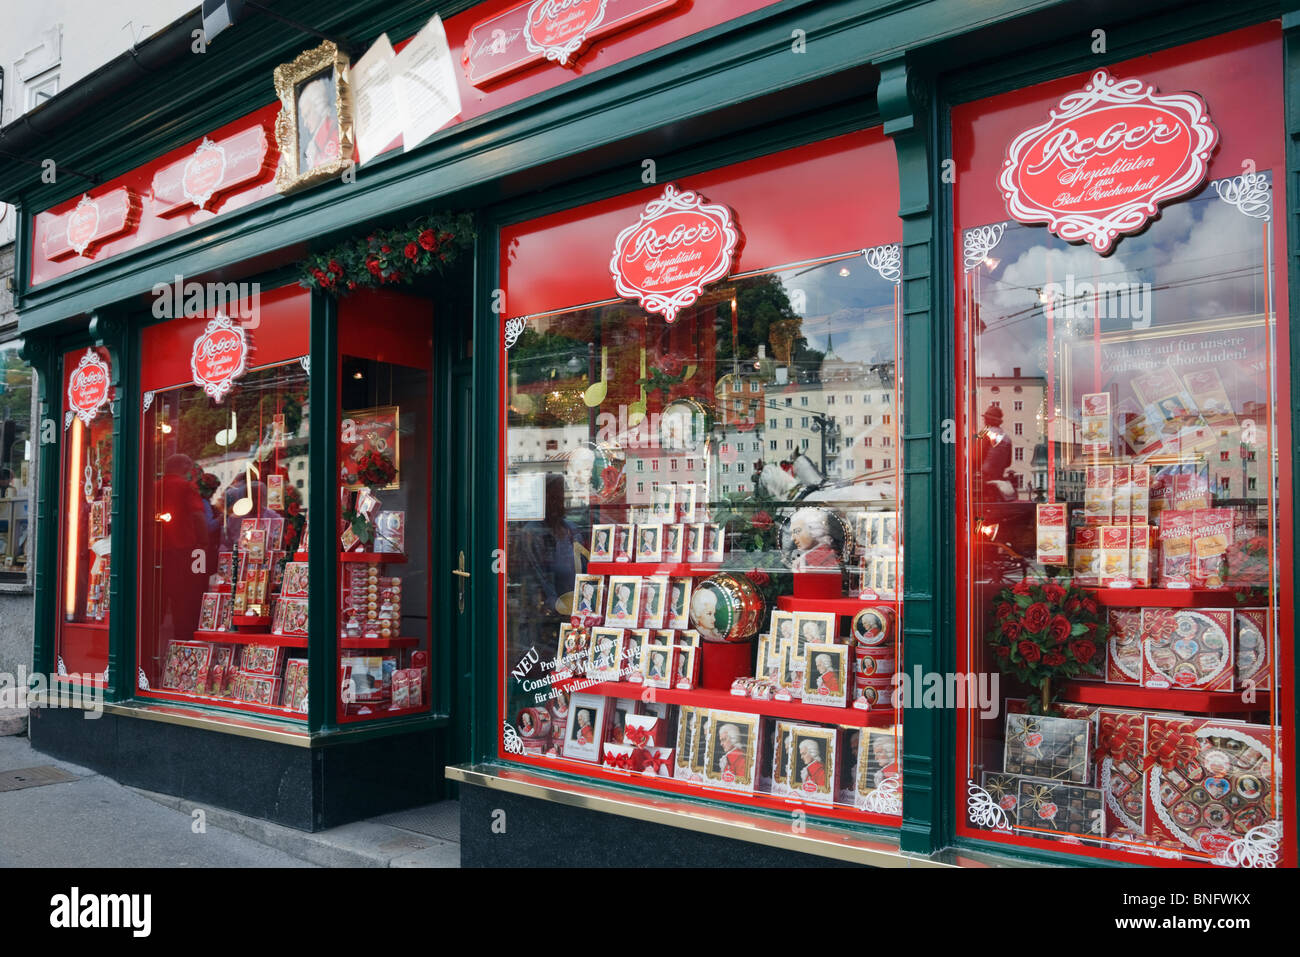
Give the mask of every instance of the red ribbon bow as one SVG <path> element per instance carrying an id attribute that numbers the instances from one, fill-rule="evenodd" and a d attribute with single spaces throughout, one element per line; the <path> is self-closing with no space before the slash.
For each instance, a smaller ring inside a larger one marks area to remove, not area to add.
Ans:
<path id="1" fill-rule="evenodd" d="M 648 760 L 647 770 L 653 770 L 656 775 L 665 774 L 671 764 L 671 750 L 666 756 L 660 756 L 656 753 L 651 753 Z"/>
<path id="2" fill-rule="evenodd" d="M 1190 731 L 1191 725 L 1184 722 L 1161 725 L 1153 723 L 1150 728 L 1149 753 L 1166 771 L 1171 770 L 1177 766 L 1189 764 L 1193 761 L 1199 749 L 1198 739 Z"/>
<path id="3" fill-rule="evenodd" d="M 641 747 L 645 746 L 647 742 L 651 740 L 651 735 L 646 729 L 634 726 L 629 726 L 624 729 L 624 738 L 626 742 L 636 747 Z"/>
<path id="4" fill-rule="evenodd" d="M 631 754 L 616 754 L 612 752 L 606 751 L 604 757 L 604 764 L 608 767 L 621 770 L 630 770 Z"/>

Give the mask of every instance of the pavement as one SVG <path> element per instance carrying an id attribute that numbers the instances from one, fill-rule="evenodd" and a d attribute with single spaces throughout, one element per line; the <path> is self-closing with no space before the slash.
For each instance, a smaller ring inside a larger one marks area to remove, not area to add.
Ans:
<path id="1" fill-rule="evenodd" d="M 311 834 L 220 809 L 124 786 L 85 768 L 57 760 L 33 750 L 26 736 L 0 736 L 0 781 L 19 769 L 41 769 L 21 775 L 25 783 L 54 779 L 58 781 L 0 791 L 0 867 L 254 867 L 277 868 L 328 867 L 459 867 L 459 815 L 456 801 L 447 801 Z"/>

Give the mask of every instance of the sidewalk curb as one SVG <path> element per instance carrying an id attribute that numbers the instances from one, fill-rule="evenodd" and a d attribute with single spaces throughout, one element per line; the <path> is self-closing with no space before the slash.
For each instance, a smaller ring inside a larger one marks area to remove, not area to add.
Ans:
<path id="1" fill-rule="evenodd" d="M 185 799 L 132 787 L 128 790 L 191 817 L 195 810 L 202 810 L 205 824 L 236 833 L 310 863 L 330 868 L 436 867 L 459 867 L 460 845 L 441 841 L 413 832 L 369 821 L 361 821 L 320 832 L 310 833 Z"/>
<path id="2" fill-rule="evenodd" d="M 26 708 L 0 708 L 0 736 L 14 736 L 26 734 L 28 721 L 28 712 Z"/>

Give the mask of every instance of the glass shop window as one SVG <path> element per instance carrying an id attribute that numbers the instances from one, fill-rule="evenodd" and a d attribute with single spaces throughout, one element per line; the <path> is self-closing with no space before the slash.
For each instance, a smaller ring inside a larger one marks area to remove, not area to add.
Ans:
<path id="1" fill-rule="evenodd" d="M 34 447 L 32 430 L 33 374 L 31 366 L 20 356 L 21 340 L 0 344 L 0 583 L 26 584 L 29 580 L 28 563 L 31 525 L 30 520 L 31 487 Z"/>

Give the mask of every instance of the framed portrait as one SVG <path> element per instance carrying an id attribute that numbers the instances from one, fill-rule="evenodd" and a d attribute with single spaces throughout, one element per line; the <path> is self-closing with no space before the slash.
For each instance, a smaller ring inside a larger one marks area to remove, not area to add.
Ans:
<path id="1" fill-rule="evenodd" d="M 651 629 L 646 628 L 627 629 L 622 670 L 625 680 L 640 683 L 643 679 L 641 668 L 642 650 L 646 641 L 651 634 Z"/>
<path id="2" fill-rule="evenodd" d="M 710 719 L 704 775 L 706 781 L 720 787 L 753 793 L 756 775 L 755 762 L 759 745 L 760 718 L 756 715 L 722 711 L 713 711 Z"/>
<path id="3" fill-rule="evenodd" d="M 777 648 L 784 639 L 794 643 L 796 635 L 794 613 L 776 610 L 771 613 L 769 632 Z"/>
<path id="4" fill-rule="evenodd" d="M 651 628 L 660 628 L 665 626 L 665 616 L 668 597 L 669 578 L 657 576 L 645 579 L 642 584 L 642 608 L 640 625 Z"/>
<path id="5" fill-rule="evenodd" d="M 570 699 L 562 750 L 563 757 L 582 761 L 599 762 L 601 758 L 602 732 L 604 728 L 606 699 L 601 696 L 575 692 Z"/>
<path id="6" fill-rule="evenodd" d="M 559 624 L 559 639 L 557 645 L 556 670 L 580 670 L 585 667 L 588 647 L 587 635 L 584 629 L 576 627 L 567 621 Z"/>
<path id="7" fill-rule="evenodd" d="M 611 627 L 636 628 L 640 625 L 639 619 L 642 581 L 641 577 L 625 576 L 610 576 L 604 625 Z"/>
<path id="8" fill-rule="evenodd" d="M 862 728 L 859 738 L 857 760 L 856 803 L 860 808 L 871 794 L 882 788 L 899 794 L 899 782 L 900 768 L 898 756 L 901 746 L 901 727 L 895 728 Z"/>
<path id="9" fill-rule="evenodd" d="M 836 614 L 832 612 L 795 612 L 794 617 L 794 632 L 796 640 L 796 652 L 799 659 L 803 659 L 805 646 L 809 643 L 832 644 L 836 639 Z"/>
<path id="10" fill-rule="evenodd" d="M 705 531 L 706 525 L 702 523 L 693 523 L 685 526 L 686 530 L 685 561 L 689 563 L 702 563 L 705 559 Z"/>
<path id="11" fill-rule="evenodd" d="M 615 526 L 614 551 L 614 561 L 631 561 L 632 557 L 635 528 L 634 524 L 620 524 Z"/>
<path id="12" fill-rule="evenodd" d="M 812 704 L 844 707 L 847 701 L 848 661 L 848 646 L 829 643 L 807 642 L 804 652 L 804 687 L 803 700 L 805 704 Z"/>
<path id="13" fill-rule="evenodd" d="M 652 491 L 652 499 L 650 511 L 651 521 L 664 524 L 674 522 L 676 518 L 674 505 L 675 501 L 675 486 L 671 483 L 663 483 L 655 482 Z"/>
<path id="14" fill-rule="evenodd" d="M 674 671 L 674 647 L 671 641 L 671 636 L 664 636 L 661 630 L 651 630 L 643 640 L 640 665 L 644 683 L 650 687 L 667 689 L 671 687 Z"/>
<path id="15" fill-rule="evenodd" d="M 671 563 L 679 563 L 683 561 L 685 544 L 684 525 L 680 524 L 668 524 L 663 526 L 663 537 L 662 560 Z"/>
<path id="16" fill-rule="evenodd" d="M 755 676 L 769 678 L 775 682 L 779 682 L 779 670 L 778 655 L 773 653 L 774 641 L 770 635 L 761 635 L 757 640 L 757 647 L 755 669 Z"/>
<path id="17" fill-rule="evenodd" d="M 679 643 L 675 647 L 676 666 L 675 671 L 675 688 L 683 690 L 692 690 L 697 683 L 698 661 L 698 648 L 692 645 Z"/>
<path id="18" fill-rule="evenodd" d="M 720 563 L 724 560 L 725 548 L 725 534 L 722 526 L 714 524 L 706 524 L 704 534 L 704 556 L 703 561 L 707 563 Z"/>
<path id="19" fill-rule="evenodd" d="M 615 526 L 610 524 L 593 525 L 590 553 L 590 560 L 600 562 L 608 562 L 614 560 L 614 538 Z"/>
<path id="20" fill-rule="evenodd" d="M 349 57 L 332 42 L 326 41 L 315 48 L 305 51 L 290 63 L 276 67 L 273 74 L 275 89 L 281 105 L 275 129 L 280 162 L 275 181 L 277 191 L 286 193 L 337 178 L 353 164 L 355 143 L 351 94 L 348 77 Z"/>
<path id="21" fill-rule="evenodd" d="M 636 715 L 636 701 L 632 699 L 613 699 L 608 707 L 606 723 L 603 741 L 603 745 L 620 745 L 625 743 L 625 735 L 628 715 Z"/>
<path id="22" fill-rule="evenodd" d="M 688 577 L 670 577 L 668 581 L 668 595 L 665 612 L 665 627 L 677 629 L 685 629 L 689 627 L 689 617 L 690 601 L 693 585 L 693 579 Z"/>
<path id="23" fill-rule="evenodd" d="M 637 525 L 636 536 L 636 562 L 658 562 L 662 560 L 662 539 L 663 525 L 659 523 Z"/>
<path id="24" fill-rule="evenodd" d="M 674 759 L 674 778 L 690 779 L 697 773 L 692 763 L 693 744 L 700 715 L 699 710 L 693 707 L 683 706 L 678 709 Z"/>
<path id="25" fill-rule="evenodd" d="M 623 629 L 604 627 L 592 628 L 587 658 L 586 672 L 588 677 L 602 681 L 619 681 L 624 635 Z"/>
<path id="26" fill-rule="evenodd" d="M 836 751 L 837 729 L 816 726 L 796 725 L 790 728 L 788 777 L 786 783 L 792 793 L 809 802 L 827 804 L 833 803 L 836 774 Z"/>
<path id="27" fill-rule="evenodd" d="M 855 614 L 852 620 L 850 632 L 857 645 L 876 646 L 884 644 L 890 640 L 892 616 L 887 613 L 888 610 L 874 607 L 865 607 Z"/>
<path id="28" fill-rule="evenodd" d="M 789 751 L 791 728 L 795 726 L 791 721 L 778 720 L 774 722 L 770 753 L 770 790 L 773 795 L 783 795 L 789 793 L 790 757 Z"/>
<path id="29" fill-rule="evenodd" d="M 579 574 L 575 576 L 575 584 L 572 611 L 574 615 L 592 616 L 597 617 L 601 615 L 604 605 L 604 577 L 599 575 Z"/>
<path id="30" fill-rule="evenodd" d="M 677 487 L 676 496 L 676 508 L 677 516 L 676 521 L 683 523 L 693 523 L 696 519 L 696 509 L 697 487 L 694 483 L 685 483 Z"/>
<path id="31" fill-rule="evenodd" d="M 400 432 L 399 409 L 396 405 L 373 408 L 343 411 L 340 426 L 340 440 L 338 454 L 341 485 L 349 491 L 361 491 L 369 487 L 358 475 L 359 464 L 373 452 L 390 462 L 394 470 L 394 477 L 391 483 L 380 487 L 384 490 L 400 489 Z"/>

